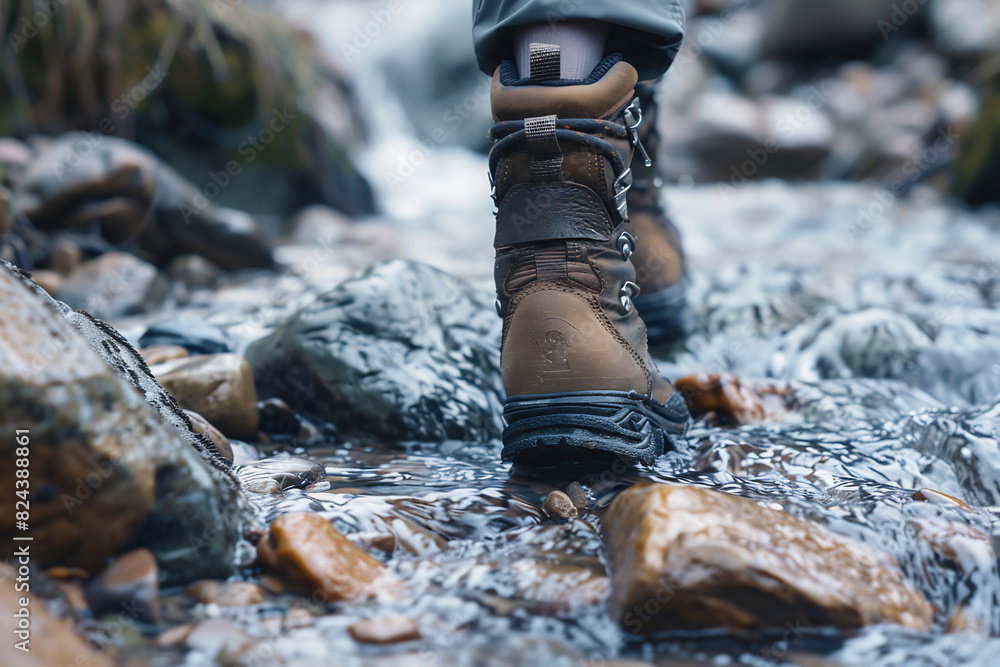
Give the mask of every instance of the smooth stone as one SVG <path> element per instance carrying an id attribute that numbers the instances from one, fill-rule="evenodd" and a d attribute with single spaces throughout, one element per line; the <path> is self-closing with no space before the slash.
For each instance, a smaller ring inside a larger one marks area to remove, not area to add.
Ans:
<path id="1" fill-rule="evenodd" d="M 580 511 L 582 511 L 586 509 L 589 503 L 586 490 L 584 488 L 579 482 L 574 481 L 567 485 L 565 492 L 569 497 L 576 508 Z"/>
<path id="2" fill-rule="evenodd" d="M 204 319 L 187 316 L 181 316 L 172 319 L 160 322 L 149 327 L 139 340 L 139 346 L 144 347 L 150 347 L 156 345 L 175 345 L 185 348 L 192 354 L 211 354 L 232 352 L 233 348 L 225 333 L 220 329 L 208 323 Z"/>
<path id="3" fill-rule="evenodd" d="M 553 615 L 575 612 L 598 606 L 607 598 L 610 588 L 609 578 L 603 573 L 579 564 L 555 562 L 550 560 L 536 559 L 522 559 L 512 564 L 512 569 L 516 575 L 515 582 L 518 598 L 530 602 L 534 613 Z"/>
<path id="4" fill-rule="evenodd" d="M 243 357 L 233 354 L 197 355 L 197 356 L 167 361 L 150 368 L 157 380 L 176 400 L 181 407 L 198 413 L 228 436 L 241 439 L 251 439 L 255 437 L 258 429 L 259 417 L 255 384 L 249 367 Z"/>
<path id="5" fill-rule="evenodd" d="M 175 345 L 154 345 L 149 347 L 145 347 L 138 350 L 140 354 L 149 366 L 153 366 L 171 360 L 185 358 L 190 355 L 187 349 L 183 347 Z"/>
<path id="6" fill-rule="evenodd" d="M 128 315 L 149 312 L 164 302 L 169 293 L 169 284 L 154 266 L 128 253 L 110 252 L 80 264 L 68 275 L 58 293 L 58 298 L 74 308 L 84 310 L 96 318 L 107 320 Z"/>
<path id="7" fill-rule="evenodd" d="M 292 488 L 306 488 L 327 479 L 327 475 L 324 465 L 316 461 L 298 457 L 278 456 L 250 462 L 241 467 L 237 474 L 243 484 L 255 480 L 266 479 L 274 481 L 282 490 Z"/>
<path id="8" fill-rule="evenodd" d="M 565 521 L 573 519 L 578 516 L 578 510 L 571 498 L 565 493 L 556 489 L 548 494 L 543 504 L 543 511 L 551 518 L 557 520 Z"/>
<path id="9" fill-rule="evenodd" d="M 358 601 L 374 596 L 383 588 L 394 586 L 394 577 L 387 574 L 385 567 L 356 546 L 333 527 L 330 520 L 313 513 L 290 513 L 275 519 L 257 548 L 258 561 L 306 594 L 317 596 L 323 603 L 343 600 Z"/>
<path id="10" fill-rule="evenodd" d="M 156 561 L 152 553 L 146 549 L 137 549 L 116 558 L 111 564 L 86 586 L 85 592 L 87 601 L 95 616 L 124 611 L 139 621 L 155 624 L 159 623 L 158 572 Z"/>
<path id="11" fill-rule="evenodd" d="M 361 643 L 383 645 L 418 640 L 422 637 L 418 624 L 410 618 L 399 616 L 382 617 L 365 619 L 348 626 L 348 631 L 353 639 Z"/>
<path id="12" fill-rule="evenodd" d="M 76 243 L 69 239 L 64 238 L 56 241 L 50 253 L 49 262 L 49 267 L 54 271 L 64 276 L 69 276 L 83 261 L 81 248 Z"/>
<path id="13" fill-rule="evenodd" d="M 895 558 L 784 512 L 763 507 L 753 501 L 701 487 L 658 484 L 632 487 L 617 496 L 603 520 L 613 586 L 608 608 L 612 616 L 629 634 L 646 635 L 666 630 L 720 628 L 735 630 L 759 630 L 784 627 L 786 621 L 811 626 L 851 628 L 880 623 L 893 623 L 925 632 L 932 627 L 933 609 L 903 574 Z"/>
<path id="14" fill-rule="evenodd" d="M 207 619 L 197 624 L 185 637 L 184 644 L 186 648 L 203 652 L 214 657 L 226 648 L 237 649 L 254 641 L 252 637 L 240 628 L 228 621 L 220 619 Z"/>
<path id="15" fill-rule="evenodd" d="M 205 436 L 211 441 L 216 448 L 219 455 L 229 463 L 233 465 L 234 455 L 228 439 L 206 419 L 201 415 L 195 412 L 188 410 L 184 410 L 185 414 L 189 417 L 191 423 L 191 427 L 194 432 Z"/>

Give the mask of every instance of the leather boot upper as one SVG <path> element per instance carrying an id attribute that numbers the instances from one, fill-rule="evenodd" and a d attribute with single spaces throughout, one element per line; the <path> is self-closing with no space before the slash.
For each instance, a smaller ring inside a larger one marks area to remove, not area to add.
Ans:
<path id="1" fill-rule="evenodd" d="M 581 82 L 516 81 L 511 64 L 500 65 L 493 79 L 492 106 L 495 119 L 490 165 L 497 205 L 496 258 L 495 273 L 499 311 L 504 317 L 502 353 L 503 376 L 508 396 L 587 391 L 634 391 L 664 403 L 673 391 L 648 356 L 645 328 L 631 301 L 637 294 L 635 270 L 629 259 L 636 246 L 628 221 L 625 199 L 631 175 L 633 101 L 637 75 L 633 67 L 613 57 L 602 62 L 588 80 Z"/>

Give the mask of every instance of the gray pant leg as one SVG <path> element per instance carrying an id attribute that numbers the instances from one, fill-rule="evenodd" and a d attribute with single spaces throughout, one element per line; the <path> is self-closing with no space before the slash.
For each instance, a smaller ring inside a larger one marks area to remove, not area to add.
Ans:
<path id="1" fill-rule="evenodd" d="M 573 19 L 593 19 L 611 24 L 606 53 L 621 52 L 626 60 L 639 71 L 640 80 L 653 79 L 663 74 L 670 65 L 683 39 L 685 19 L 682 0 L 474 0 L 473 13 L 473 36 L 479 67 L 490 76 L 503 59 L 512 58 L 512 27 L 536 23 L 556 23 Z"/>

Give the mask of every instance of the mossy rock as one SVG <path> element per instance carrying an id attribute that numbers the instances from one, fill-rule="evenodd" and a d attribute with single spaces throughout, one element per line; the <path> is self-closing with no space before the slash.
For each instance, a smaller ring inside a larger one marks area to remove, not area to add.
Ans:
<path id="1" fill-rule="evenodd" d="M 373 211 L 372 190 L 351 160 L 351 152 L 365 136 L 365 127 L 347 81 L 326 59 L 310 37 L 267 12 L 218 0 L 128 0 L 113 7 L 76 0 L 52 3 L 48 11 L 30 0 L 14 0 L 0 9 L 5 34 L 0 67 L 0 136 L 26 137 L 36 133 L 57 134 L 72 130 L 96 131 L 140 142 L 169 162 L 198 187 L 235 160 L 242 175 L 220 193 L 218 203 L 256 212 L 286 214 L 309 203 L 325 203 L 354 216 Z"/>

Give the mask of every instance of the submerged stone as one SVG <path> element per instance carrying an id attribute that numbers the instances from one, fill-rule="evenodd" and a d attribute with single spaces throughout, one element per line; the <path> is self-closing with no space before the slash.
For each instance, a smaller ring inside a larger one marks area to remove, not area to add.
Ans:
<path id="1" fill-rule="evenodd" d="M 320 602 L 359 601 L 373 596 L 393 580 L 383 565 L 368 555 L 336 530 L 328 519 L 313 513 L 290 513 L 276 519 L 258 545 L 257 553 L 259 563 L 276 572 L 304 593 L 313 596 Z"/>
<path id="2" fill-rule="evenodd" d="M 735 631 L 783 628 L 787 622 L 800 627 L 829 626 L 851 628 L 880 623 L 892 623 L 923 631 L 931 629 L 932 608 L 901 572 L 894 558 L 781 511 L 765 508 L 750 500 L 704 488 L 661 484 L 632 487 L 617 497 L 604 518 L 612 578 L 610 614 L 628 632 L 638 635 L 685 629 L 725 628 Z"/>

